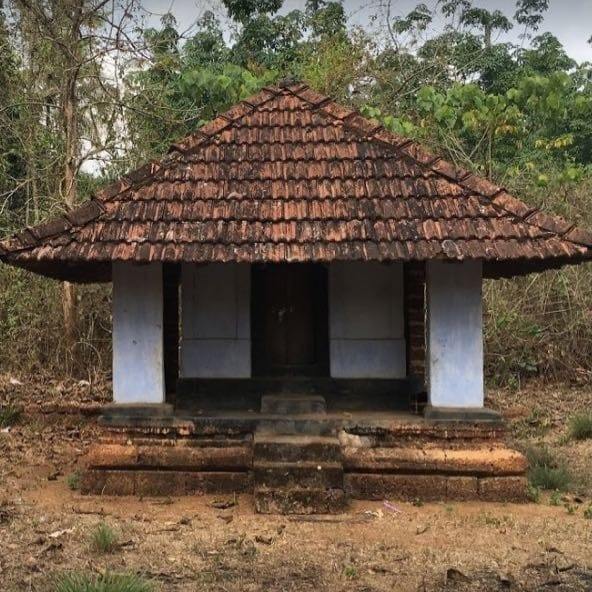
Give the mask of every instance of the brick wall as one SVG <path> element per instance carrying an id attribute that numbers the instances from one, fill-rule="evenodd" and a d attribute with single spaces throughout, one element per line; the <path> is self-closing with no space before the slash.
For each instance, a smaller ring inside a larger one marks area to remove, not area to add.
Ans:
<path id="1" fill-rule="evenodd" d="M 416 376 L 425 382 L 425 357 L 426 353 L 425 330 L 425 264 L 421 262 L 404 264 L 404 290 L 405 324 L 407 363 L 407 374 Z"/>

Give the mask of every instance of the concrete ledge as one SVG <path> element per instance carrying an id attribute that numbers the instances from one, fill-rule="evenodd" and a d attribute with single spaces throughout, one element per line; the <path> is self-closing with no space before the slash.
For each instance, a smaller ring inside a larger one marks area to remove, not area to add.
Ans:
<path id="1" fill-rule="evenodd" d="M 343 512 L 347 507 L 347 497 L 343 489 L 302 489 L 280 490 L 261 488 L 254 493 L 255 508 L 258 513 L 265 514 L 298 514 L 302 515 L 319 514 L 327 514 Z"/>
<path id="2" fill-rule="evenodd" d="M 174 413 L 173 405 L 166 403 L 151 404 L 145 403 L 132 403 L 128 404 L 116 403 L 111 403 L 103 407 L 102 417 L 106 419 L 113 418 L 165 418 L 172 417 Z"/>
<path id="3" fill-rule="evenodd" d="M 386 472 L 408 472 L 419 473 L 423 472 L 477 476 L 523 475 L 527 468 L 526 459 L 520 452 L 504 447 L 486 447 L 451 449 L 436 447 L 411 448 L 407 447 L 373 447 L 369 448 L 346 446 L 342 448 L 344 469 L 351 471 L 375 473 Z"/>
<path id="4" fill-rule="evenodd" d="M 498 412 L 488 408 L 442 407 L 435 407 L 428 405 L 424 411 L 424 419 L 429 422 L 439 423 L 454 422 L 479 423 L 484 423 L 503 424 L 502 416 Z"/>
<path id="5" fill-rule="evenodd" d="M 202 493 L 240 493 L 250 491 L 252 486 L 251 474 L 247 472 L 227 472 L 205 471 L 201 472 L 181 471 L 112 470 L 88 470 L 83 473 L 81 481 L 81 493 L 96 495 L 127 496 L 131 495 L 148 496 L 175 496 L 194 495 Z"/>
<path id="6" fill-rule="evenodd" d="M 119 469 L 137 469 L 146 468 L 168 470 L 176 469 L 187 470 L 248 470 L 252 465 L 252 448 L 251 443 L 222 446 L 202 445 L 204 446 L 164 445 L 153 444 L 149 445 L 106 443 L 92 445 L 85 460 L 88 468 Z"/>
<path id="7" fill-rule="evenodd" d="M 501 502 L 527 502 L 527 478 L 518 476 L 485 478 L 439 475 L 350 473 L 345 475 L 344 480 L 347 493 L 353 498 L 372 500 L 395 499 L 407 501 L 418 499 L 424 501 L 460 501 L 477 500 Z"/>

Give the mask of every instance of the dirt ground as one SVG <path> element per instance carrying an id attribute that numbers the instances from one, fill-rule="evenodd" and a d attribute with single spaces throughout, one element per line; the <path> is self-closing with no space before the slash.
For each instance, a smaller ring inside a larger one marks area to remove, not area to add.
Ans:
<path id="1" fill-rule="evenodd" d="M 555 507 L 545 495 L 536 503 L 522 505 L 482 503 L 427 504 L 355 502 L 347 515 L 310 519 L 254 515 L 250 496 L 216 498 L 212 496 L 164 499 L 84 497 L 67 486 L 82 456 L 97 433 L 92 416 L 95 405 L 108 398 L 108 386 L 46 380 L 19 384 L 9 377 L 0 377 L 0 405 L 11 399 L 26 409 L 16 426 L 0 431 L 0 591 L 52 591 L 51 578 L 65 571 L 136 572 L 153 581 L 156 591 L 345 591 L 368 592 L 389 591 L 592 590 L 592 522 L 584 512 L 591 500 L 592 448 L 590 442 L 572 443 L 565 440 L 566 419 L 578 409 L 591 409 L 592 389 L 531 385 L 519 392 L 492 392 L 489 403 L 503 410 L 510 424 L 510 436 L 518 444 L 545 442 L 565 460 L 574 474 L 574 490 Z M 90 535 L 102 520 L 118 533 L 118 545 L 112 553 L 102 554 L 91 548 Z M 39 411 L 44 402 L 59 413 L 44 414 Z M 78 405 L 90 416 L 68 414 Z"/>

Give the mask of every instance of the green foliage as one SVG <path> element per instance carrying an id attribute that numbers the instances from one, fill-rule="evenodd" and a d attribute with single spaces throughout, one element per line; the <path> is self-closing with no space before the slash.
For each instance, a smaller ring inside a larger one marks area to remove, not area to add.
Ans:
<path id="1" fill-rule="evenodd" d="M 67 476 L 66 482 L 70 490 L 77 491 L 80 487 L 81 475 L 79 471 L 75 471 Z"/>
<path id="2" fill-rule="evenodd" d="M 578 440 L 592 439 L 592 413 L 581 413 L 572 417 L 569 422 L 569 436 L 571 439 Z"/>
<path id="3" fill-rule="evenodd" d="M 527 496 L 529 500 L 530 501 L 534 503 L 539 503 L 541 494 L 541 491 L 539 487 L 535 486 L 531 483 L 529 482 L 527 485 Z"/>
<path id="4" fill-rule="evenodd" d="M 152 584 L 146 580 L 133 574 L 114 574 L 94 575 L 82 573 L 67 573 L 56 578 L 55 583 L 52 589 L 53 592 L 151 592 L 155 589 Z"/>
<path id="5" fill-rule="evenodd" d="M 118 542 L 119 538 L 116 532 L 109 525 L 104 522 L 100 522 L 96 527 L 91 534 L 91 548 L 97 552 L 105 554 L 114 552 L 118 546 Z"/>
<path id="6" fill-rule="evenodd" d="M 571 481 L 570 475 L 566 467 L 556 459 L 549 449 L 545 447 L 530 447 L 526 452 L 529 465 L 528 476 L 529 482 L 532 487 L 544 490 L 561 491 L 567 490 Z"/>
<path id="7" fill-rule="evenodd" d="M 8 403 L 0 406 L 0 428 L 10 427 L 17 423 L 21 415 L 22 411 L 20 408 L 12 403 Z"/>

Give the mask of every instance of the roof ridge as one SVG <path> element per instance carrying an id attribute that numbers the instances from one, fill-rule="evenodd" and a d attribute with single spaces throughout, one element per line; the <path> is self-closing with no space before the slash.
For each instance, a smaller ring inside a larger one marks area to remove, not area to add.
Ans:
<path id="1" fill-rule="evenodd" d="M 410 158 L 421 167 L 426 168 L 443 177 L 456 183 L 462 187 L 487 198 L 493 206 L 525 223 L 541 230 L 554 233 L 559 237 L 578 245 L 592 247 L 592 233 L 566 221 L 559 215 L 546 213 L 539 208 L 531 207 L 511 194 L 503 187 L 469 170 L 454 165 L 442 157 L 431 152 L 418 142 L 390 131 L 381 124 L 363 116 L 358 110 L 343 106 L 329 97 L 316 92 L 308 87 L 303 91 L 297 88 L 287 87 L 294 95 L 306 101 L 325 115 L 342 122 L 344 126 L 356 133 L 362 133 L 367 137 L 386 145 Z"/>

